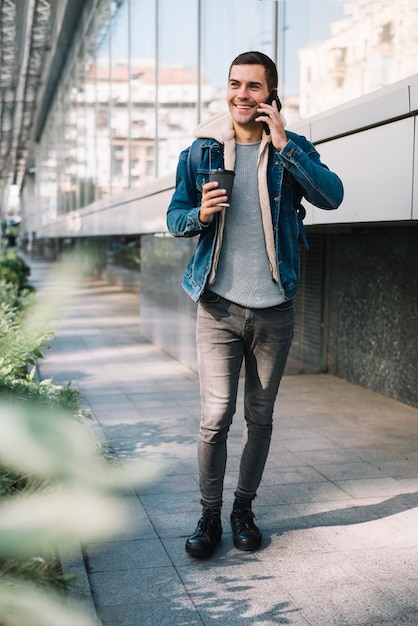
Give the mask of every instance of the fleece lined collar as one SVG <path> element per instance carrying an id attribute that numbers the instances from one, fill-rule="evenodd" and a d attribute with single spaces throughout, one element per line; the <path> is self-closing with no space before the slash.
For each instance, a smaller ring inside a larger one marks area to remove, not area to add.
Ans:
<path id="1" fill-rule="evenodd" d="M 279 281 L 276 259 L 271 211 L 267 181 L 267 170 L 269 147 L 272 138 L 263 131 L 258 158 L 257 172 L 259 196 L 266 248 L 273 279 L 277 282 Z M 235 170 L 235 135 L 231 115 L 227 112 L 216 116 L 201 124 L 197 127 L 194 134 L 196 138 L 211 138 L 224 145 L 224 159 L 225 169 Z M 221 211 L 218 236 L 213 265 L 208 284 L 213 284 L 222 241 L 224 222 L 224 211 Z"/>

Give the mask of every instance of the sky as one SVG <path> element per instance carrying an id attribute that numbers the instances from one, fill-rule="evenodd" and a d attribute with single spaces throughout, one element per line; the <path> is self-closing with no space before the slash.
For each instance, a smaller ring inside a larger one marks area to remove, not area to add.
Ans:
<path id="1" fill-rule="evenodd" d="M 271 34 L 271 23 L 273 15 L 273 0 L 208 0 L 202 3 L 203 8 L 204 38 L 203 45 L 204 75 L 216 88 L 226 85 L 228 64 L 236 55 L 245 50 L 257 48 L 268 54 L 272 49 Z M 197 55 L 197 0 L 159 0 L 159 12 L 160 27 L 157 34 L 154 27 L 156 11 L 155 2 L 148 0 L 131 0 L 131 43 L 133 56 L 140 59 L 155 58 L 156 37 L 158 37 L 160 62 L 194 64 Z M 286 51 L 286 61 L 282 64 L 279 59 L 279 72 L 288 96 L 298 92 L 299 76 L 299 65 L 298 48 L 326 39 L 331 35 L 330 23 L 343 17 L 343 8 L 347 0 L 283 0 L 284 12 L 284 25 L 283 34 Z M 117 19 L 119 27 L 113 35 L 112 50 L 115 56 L 118 50 L 125 51 L 127 44 L 127 7 L 123 4 Z M 127 56 L 122 51 L 120 56 Z"/>

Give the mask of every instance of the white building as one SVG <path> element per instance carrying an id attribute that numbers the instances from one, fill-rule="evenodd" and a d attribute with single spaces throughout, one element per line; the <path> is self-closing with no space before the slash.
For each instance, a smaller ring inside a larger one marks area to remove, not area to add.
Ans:
<path id="1" fill-rule="evenodd" d="M 381 87 L 396 82 L 417 72 L 418 68 L 418 0 L 358 0 L 345 3 L 346 18 L 331 24 L 332 37 L 326 40 L 300 50 L 300 114 L 302 118 L 313 115 L 371 92 Z"/>

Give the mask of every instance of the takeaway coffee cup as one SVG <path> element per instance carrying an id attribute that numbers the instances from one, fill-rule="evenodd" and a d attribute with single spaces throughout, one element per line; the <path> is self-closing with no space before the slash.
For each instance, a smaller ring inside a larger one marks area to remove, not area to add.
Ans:
<path id="1" fill-rule="evenodd" d="M 235 173 L 230 170 L 217 169 L 219 170 L 209 170 L 209 182 L 217 181 L 219 184 L 219 189 L 225 189 L 229 201 L 231 197 L 234 179 Z M 230 207 L 229 202 L 224 203 L 219 203 L 218 207 L 221 206 Z"/>

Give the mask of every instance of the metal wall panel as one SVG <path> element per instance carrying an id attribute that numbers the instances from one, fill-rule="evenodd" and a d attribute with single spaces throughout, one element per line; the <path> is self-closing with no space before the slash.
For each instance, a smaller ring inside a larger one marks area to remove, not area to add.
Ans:
<path id="1" fill-rule="evenodd" d="M 370 129 L 325 143 L 318 146 L 323 162 L 339 174 L 344 184 L 345 194 L 342 205 L 335 211 L 325 211 L 313 207 L 313 213 L 308 213 L 306 223 L 325 224 L 358 223 L 412 220 L 412 191 L 414 152 L 414 118 L 411 117 L 385 125 Z M 314 221 L 309 221 L 312 214 Z"/>
<path id="2" fill-rule="evenodd" d="M 340 107 L 333 112 L 321 114 L 311 120 L 311 141 L 315 142 L 335 136 L 355 132 L 359 129 L 367 128 L 376 124 L 377 116 L 380 123 L 398 118 L 407 115 L 410 111 L 410 105 L 409 90 L 412 79 L 410 78 L 353 101 L 348 105 Z"/>

